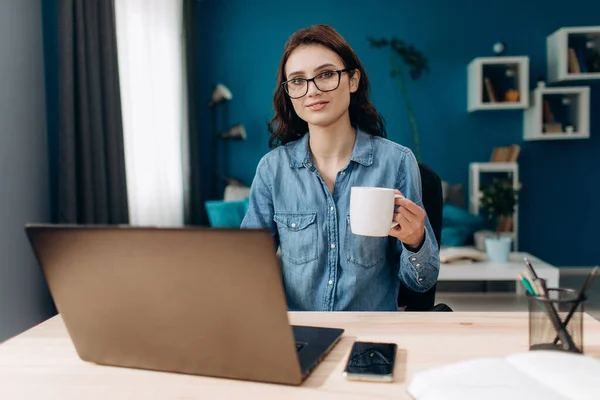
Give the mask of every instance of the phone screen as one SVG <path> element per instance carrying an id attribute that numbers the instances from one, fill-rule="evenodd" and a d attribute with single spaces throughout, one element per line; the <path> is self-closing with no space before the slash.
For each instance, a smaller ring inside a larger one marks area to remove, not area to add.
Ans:
<path id="1" fill-rule="evenodd" d="M 348 378 L 390 380 L 393 374 L 396 356 L 397 346 L 395 343 L 382 343 L 364 342 L 356 341 L 352 347 L 344 373 Z"/>

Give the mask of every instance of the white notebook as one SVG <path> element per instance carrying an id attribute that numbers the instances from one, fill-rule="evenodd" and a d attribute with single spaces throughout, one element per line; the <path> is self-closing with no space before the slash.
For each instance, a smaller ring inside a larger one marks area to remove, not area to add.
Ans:
<path id="1" fill-rule="evenodd" d="M 407 389 L 410 395 L 417 400 L 532 400 L 600 400 L 600 360 L 586 356 L 556 351 L 537 350 L 512 355 L 505 358 L 481 358 L 439 367 L 416 374 Z"/>

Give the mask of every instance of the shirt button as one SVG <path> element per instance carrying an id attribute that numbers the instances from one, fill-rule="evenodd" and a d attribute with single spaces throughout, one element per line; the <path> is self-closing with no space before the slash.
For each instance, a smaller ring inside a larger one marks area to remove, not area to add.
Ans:
<path id="1" fill-rule="evenodd" d="M 345 171 L 341 171 L 341 175 L 344 175 L 345 173 Z"/>
<path id="2" fill-rule="evenodd" d="M 421 265 L 422 264 L 418 263 L 417 262 L 416 267 L 420 267 Z"/>
<path id="3" fill-rule="evenodd" d="M 334 207 L 331 207 L 330 210 L 333 211 L 334 211 Z"/>
<path id="4" fill-rule="evenodd" d="M 420 282 L 423 281 L 423 278 L 418 278 L 419 283 Z"/>
<path id="5" fill-rule="evenodd" d="M 416 261 L 416 257 L 412 257 L 411 259 L 412 261 Z"/>
<path id="6" fill-rule="evenodd" d="M 296 226 L 295 222 L 294 224 L 293 222 L 291 225 L 292 228 L 295 228 Z"/>
<path id="7" fill-rule="evenodd" d="M 333 283 L 332 279 L 331 281 L 330 279 L 328 282 L 329 285 L 332 285 Z"/>
<path id="8" fill-rule="evenodd" d="M 332 243 L 331 246 L 332 250 L 333 249 L 335 248 L 335 244 Z"/>

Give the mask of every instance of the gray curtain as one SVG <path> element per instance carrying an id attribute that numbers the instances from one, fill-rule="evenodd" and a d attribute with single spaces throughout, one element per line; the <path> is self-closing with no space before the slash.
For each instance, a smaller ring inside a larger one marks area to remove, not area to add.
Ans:
<path id="1" fill-rule="evenodd" d="M 204 204 L 208 200 L 206 186 L 201 173 L 202 166 L 200 153 L 201 147 L 199 124 L 199 100 L 198 77 L 200 72 L 199 59 L 198 39 L 199 35 L 197 22 L 198 18 L 197 0 L 183 0 L 183 9 L 185 41 L 186 70 L 187 74 L 186 78 L 188 105 L 188 115 L 189 177 L 188 212 L 186 218 L 186 223 L 192 225 L 208 225 L 208 219 Z"/>
<path id="2" fill-rule="evenodd" d="M 57 165 L 56 183 L 58 187 L 55 215 L 59 223 L 98 224 L 128 224 L 127 192 L 116 38 L 115 13 L 113 0 L 58 0 L 57 18 L 58 26 L 58 137 L 56 161 Z"/>
<path id="3" fill-rule="evenodd" d="M 188 185 L 189 189 L 187 201 L 186 223 L 193 225 L 201 224 L 202 217 L 201 212 L 202 209 L 201 204 L 202 199 L 200 187 L 199 161 L 198 112 L 198 103 L 197 98 L 198 94 L 197 83 L 198 68 L 197 53 L 196 9 L 195 4 L 196 0 L 183 0 L 183 15 L 185 48 L 186 72 L 186 84 L 188 107 L 188 144 L 189 180 Z"/>

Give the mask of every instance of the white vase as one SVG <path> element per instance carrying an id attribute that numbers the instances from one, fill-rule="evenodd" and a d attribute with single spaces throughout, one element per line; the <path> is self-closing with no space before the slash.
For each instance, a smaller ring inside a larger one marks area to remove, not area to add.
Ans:
<path id="1" fill-rule="evenodd" d="M 494 237 L 485 239 L 485 243 L 486 253 L 489 260 L 493 262 L 508 262 L 511 249 L 512 242 L 512 238 L 504 236 L 502 237 Z"/>

